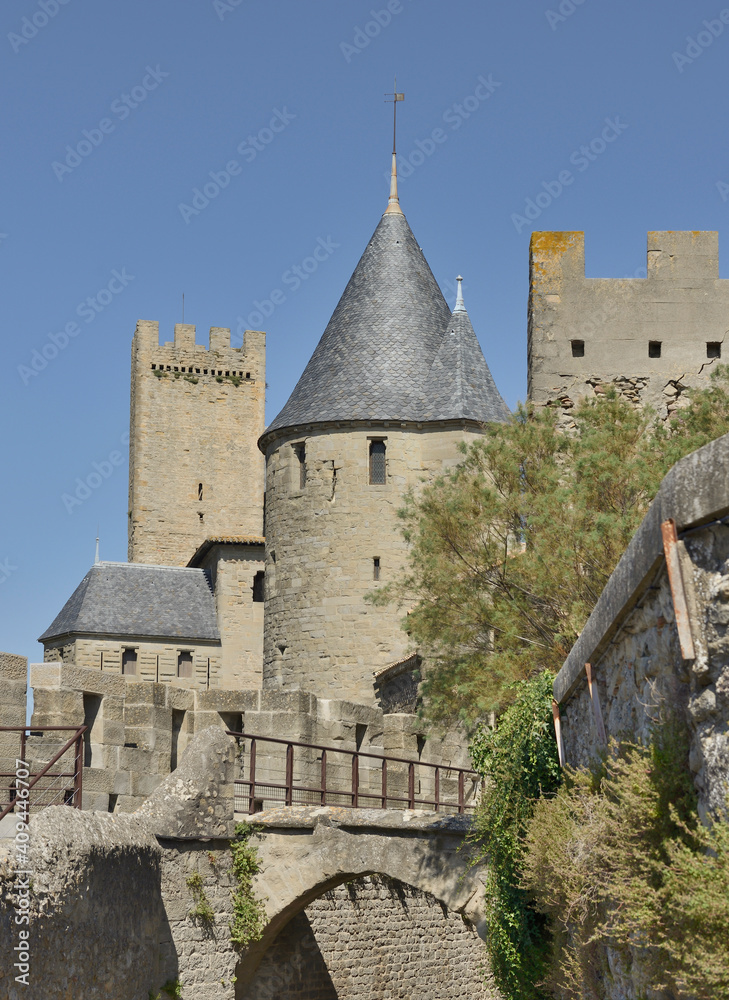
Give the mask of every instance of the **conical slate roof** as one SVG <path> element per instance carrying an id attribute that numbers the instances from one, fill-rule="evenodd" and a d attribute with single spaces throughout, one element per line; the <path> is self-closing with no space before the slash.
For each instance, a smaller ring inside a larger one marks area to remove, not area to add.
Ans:
<path id="1" fill-rule="evenodd" d="M 419 420 L 422 386 L 438 350 L 450 312 L 445 299 L 403 214 L 384 214 L 355 269 L 321 339 L 286 405 L 265 432 L 307 423 L 349 420 Z"/>
<path id="2" fill-rule="evenodd" d="M 496 386 L 465 308 L 461 305 L 454 311 L 447 324 L 439 349 L 424 385 L 420 418 L 425 421 L 459 419 L 467 419 L 482 422 L 502 422 L 508 420 L 510 412 Z"/>
<path id="3" fill-rule="evenodd" d="M 100 562 L 93 566 L 49 627 L 39 638 L 41 642 L 69 634 L 109 634 L 123 636 L 171 637 L 192 640 L 220 640 L 214 600 L 206 574 L 202 569 L 157 566 L 141 564 Z"/>

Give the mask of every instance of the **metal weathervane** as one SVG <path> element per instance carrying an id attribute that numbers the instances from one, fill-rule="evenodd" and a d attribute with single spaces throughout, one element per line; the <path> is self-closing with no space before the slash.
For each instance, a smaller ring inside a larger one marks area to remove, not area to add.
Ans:
<path id="1" fill-rule="evenodd" d="M 393 155 L 396 155 L 396 115 L 397 103 L 404 100 L 404 93 L 398 93 L 396 87 L 396 79 L 395 77 L 394 86 L 394 93 L 385 95 L 386 99 L 386 103 L 393 103 Z"/>

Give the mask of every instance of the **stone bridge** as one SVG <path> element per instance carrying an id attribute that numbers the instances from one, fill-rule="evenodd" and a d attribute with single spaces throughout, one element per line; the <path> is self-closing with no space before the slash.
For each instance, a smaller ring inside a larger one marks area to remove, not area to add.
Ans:
<path id="1" fill-rule="evenodd" d="M 85 1000 L 146 1000 L 165 984 L 181 982 L 184 1000 L 381 1000 L 385 996 L 441 999 L 497 996 L 484 977 L 482 872 L 469 864 L 465 841 L 470 819 L 464 815 L 409 810 L 357 809 L 332 806 L 285 806 L 256 813 L 254 838 L 262 867 L 253 890 L 265 902 L 266 924 L 261 940 L 241 954 L 231 945 L 232 891 L 236 888 L 230 846 L 234 831 L 236 743 L 217 727 L 196 735 L 177 768 L 134 814 L 84 812 L 64 806 L 50 806 L 31 819 L 31 865 L 33 873 L 29 945 L 33 959 L 30 986 L 16 986 L 9 963 L 0 963 L 0 995 L 11 1000 L 69 1000 L 82 995 Z M 0 949 L 9 956 L 18 941 L 14 918 L 19 902 L 12 864 L 12 841 L 0 842 Z"/>

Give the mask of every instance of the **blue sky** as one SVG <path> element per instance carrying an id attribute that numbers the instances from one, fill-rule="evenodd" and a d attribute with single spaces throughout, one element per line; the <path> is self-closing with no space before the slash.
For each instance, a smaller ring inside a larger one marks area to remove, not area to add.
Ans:
<path id="1" fill-rule="evenodd" d="M 122 4 L 85 0 L 20 0 L 0 10 L 1 135 L 0 273 L 3 279 L 2 394 L 3 481 L 0 544 L 0 648 L 39 660 L 37 639 L 92 564 L 98 524 L 102 559 L 126 560 L 130 342 L 138 318 L 158 320 L 167 340 L 184 312 L 204 343 L 209 326 L 260 326 L 268 332 L 268 421 L 283 407 L 386 205 L 392 109 L 383 102 L 395 74 L 406 97 L 398 112 L 402 208 L 451 304 L 454 275 L 462 272 L 467 307 L 498 385 L 510 406 L 525 395 L 529 233 L 533 229 L 585 229 L 588 276 L 617 277 L 636 274 L 645 264 L 646 231 L 654 229 L 719 229 L 723 277 L 729 276 L 727 119 L 729 50 L 729 11 L 713 2 L 598 0 L 517 3 L 445 0 L 127 0 Z M 322 242 L 330 251 L 300 286 L 285 276 Z M 89 477 L 102 482 L 70 510 L 62 498 Z M 266 301 L 277 288 L 286 300 L 270 309 Z M 560 192 L 557 179 L 564 170 L 573 178 Z"/>

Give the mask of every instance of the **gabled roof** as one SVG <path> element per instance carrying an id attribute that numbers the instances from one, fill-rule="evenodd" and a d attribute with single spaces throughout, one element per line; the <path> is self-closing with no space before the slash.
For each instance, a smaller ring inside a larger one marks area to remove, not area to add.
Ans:
<path id="1" fill-rule="evenodd" d="M 423 388 L 421 413 L 424 421 L 438 420 L 465 419 L 481 422 L 502 422 L 509 419 L 510 412 L 496 386 L 483 354 L 467 312 L 461 302 L 448 321 L 439 350 L 433 362 Z"/>
<path id="2" fill-rule="evenodd" d="M 206 573 L 202 569 L 158 566 L 130 563 L 99 562 L 92 567 L 49 627 L 40 637 L 41 642 L 69 634 L 105 634 L 133 637 L 153 637 L 193 640 L 220 640 L 214 598 Z"/>
<path id="3" fill-rule="evenodd" d="M 277 429 L 310 423 L 362 420 L 419 420 L 422 387 L 436 355 L 451 311 L 403 214 L 384 214 L 350 279 L 341 298 L 313 354 L 286 405 L 266 430 L 264 438 Z"/>

